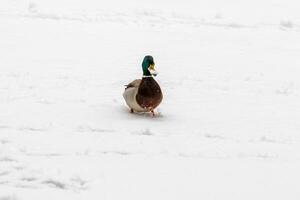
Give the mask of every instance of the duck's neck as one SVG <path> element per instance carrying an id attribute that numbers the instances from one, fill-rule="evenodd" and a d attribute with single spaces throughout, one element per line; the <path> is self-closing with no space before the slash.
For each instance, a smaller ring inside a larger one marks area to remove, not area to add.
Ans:
<path id="1" fill-rule="evenodd" d="M 151 75 L 143 75 L 143 78 L 153 78 L 153 76 Z"/>

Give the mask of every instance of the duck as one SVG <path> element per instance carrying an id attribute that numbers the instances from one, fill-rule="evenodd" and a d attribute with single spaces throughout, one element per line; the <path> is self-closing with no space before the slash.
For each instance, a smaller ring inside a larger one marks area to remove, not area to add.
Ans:
<path id="1" fill-rule="evenodd" d="M 154 78 L 159 73 L 155 69 L 155 65 L 153 57 L 149 55 L 144 57 L 142 64 L 142 68 L 143 74 L 142 79 L 137 79 L 133 81 L 126 85 L 123 94 L 124 99 L 127 105 L 130 109 L 130 113 L 138 112 L 136 113 L 146 112 L 150 112 L 154 117 L 155 115 L 154 109 L 158 107 L 158 105 L 162 102 L 163 96 L 161 88 L 157 82 Z"/>

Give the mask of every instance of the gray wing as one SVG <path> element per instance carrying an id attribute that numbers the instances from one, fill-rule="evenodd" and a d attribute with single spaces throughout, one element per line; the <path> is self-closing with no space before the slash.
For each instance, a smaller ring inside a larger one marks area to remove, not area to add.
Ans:
<path id="1" fill-rule="evenodd" d="M 133 87 L 139 87 L 140 83 L 141 83 L 141 79 L 137 79 L 135 80 L 130 83 L 124 86 L 126 86 L 126 88 L 125 89 Z"/>

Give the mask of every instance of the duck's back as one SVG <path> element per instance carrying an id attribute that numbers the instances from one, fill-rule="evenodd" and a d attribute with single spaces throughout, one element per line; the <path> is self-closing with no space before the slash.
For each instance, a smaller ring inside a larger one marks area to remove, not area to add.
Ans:
<path id="1" fill-rule="evenodd" d="M 141 79 L 137 79 L 133 81 L 127 85 L 126 84 L 126 89 L 133 87 L 138 88 L 142 80 Z"/>

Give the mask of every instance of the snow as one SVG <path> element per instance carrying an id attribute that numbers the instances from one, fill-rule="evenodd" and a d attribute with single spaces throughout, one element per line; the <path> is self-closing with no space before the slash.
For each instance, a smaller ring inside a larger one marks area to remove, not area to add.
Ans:
<path id="1" fill-rule="evenodd" d="M 235 0 L 223 1 L 218 0 L 208 1 L 160 1 L 114 0 L 109 2 L 69 0 L 41 0 L 37 1 L 13 0 L 1 0 L 0 8 L 0 200 L 71 199 L 133 199 L 228 199 L 232 200 L 249 199 L 299 199 L 300 135 L 300 83 L 299 79 L 300 25 L 299 4 L 296 0 L 254 1 L 240 2 Z M 142 76 L 141 63 L 144 55 L 153 55 L 159 73 L 156 79 L 163 89 L 164 99 L 157 111 L 159 115 L 153 118 L 150 114 L 130 114 L 122 97 L 125 84 Z"/>

